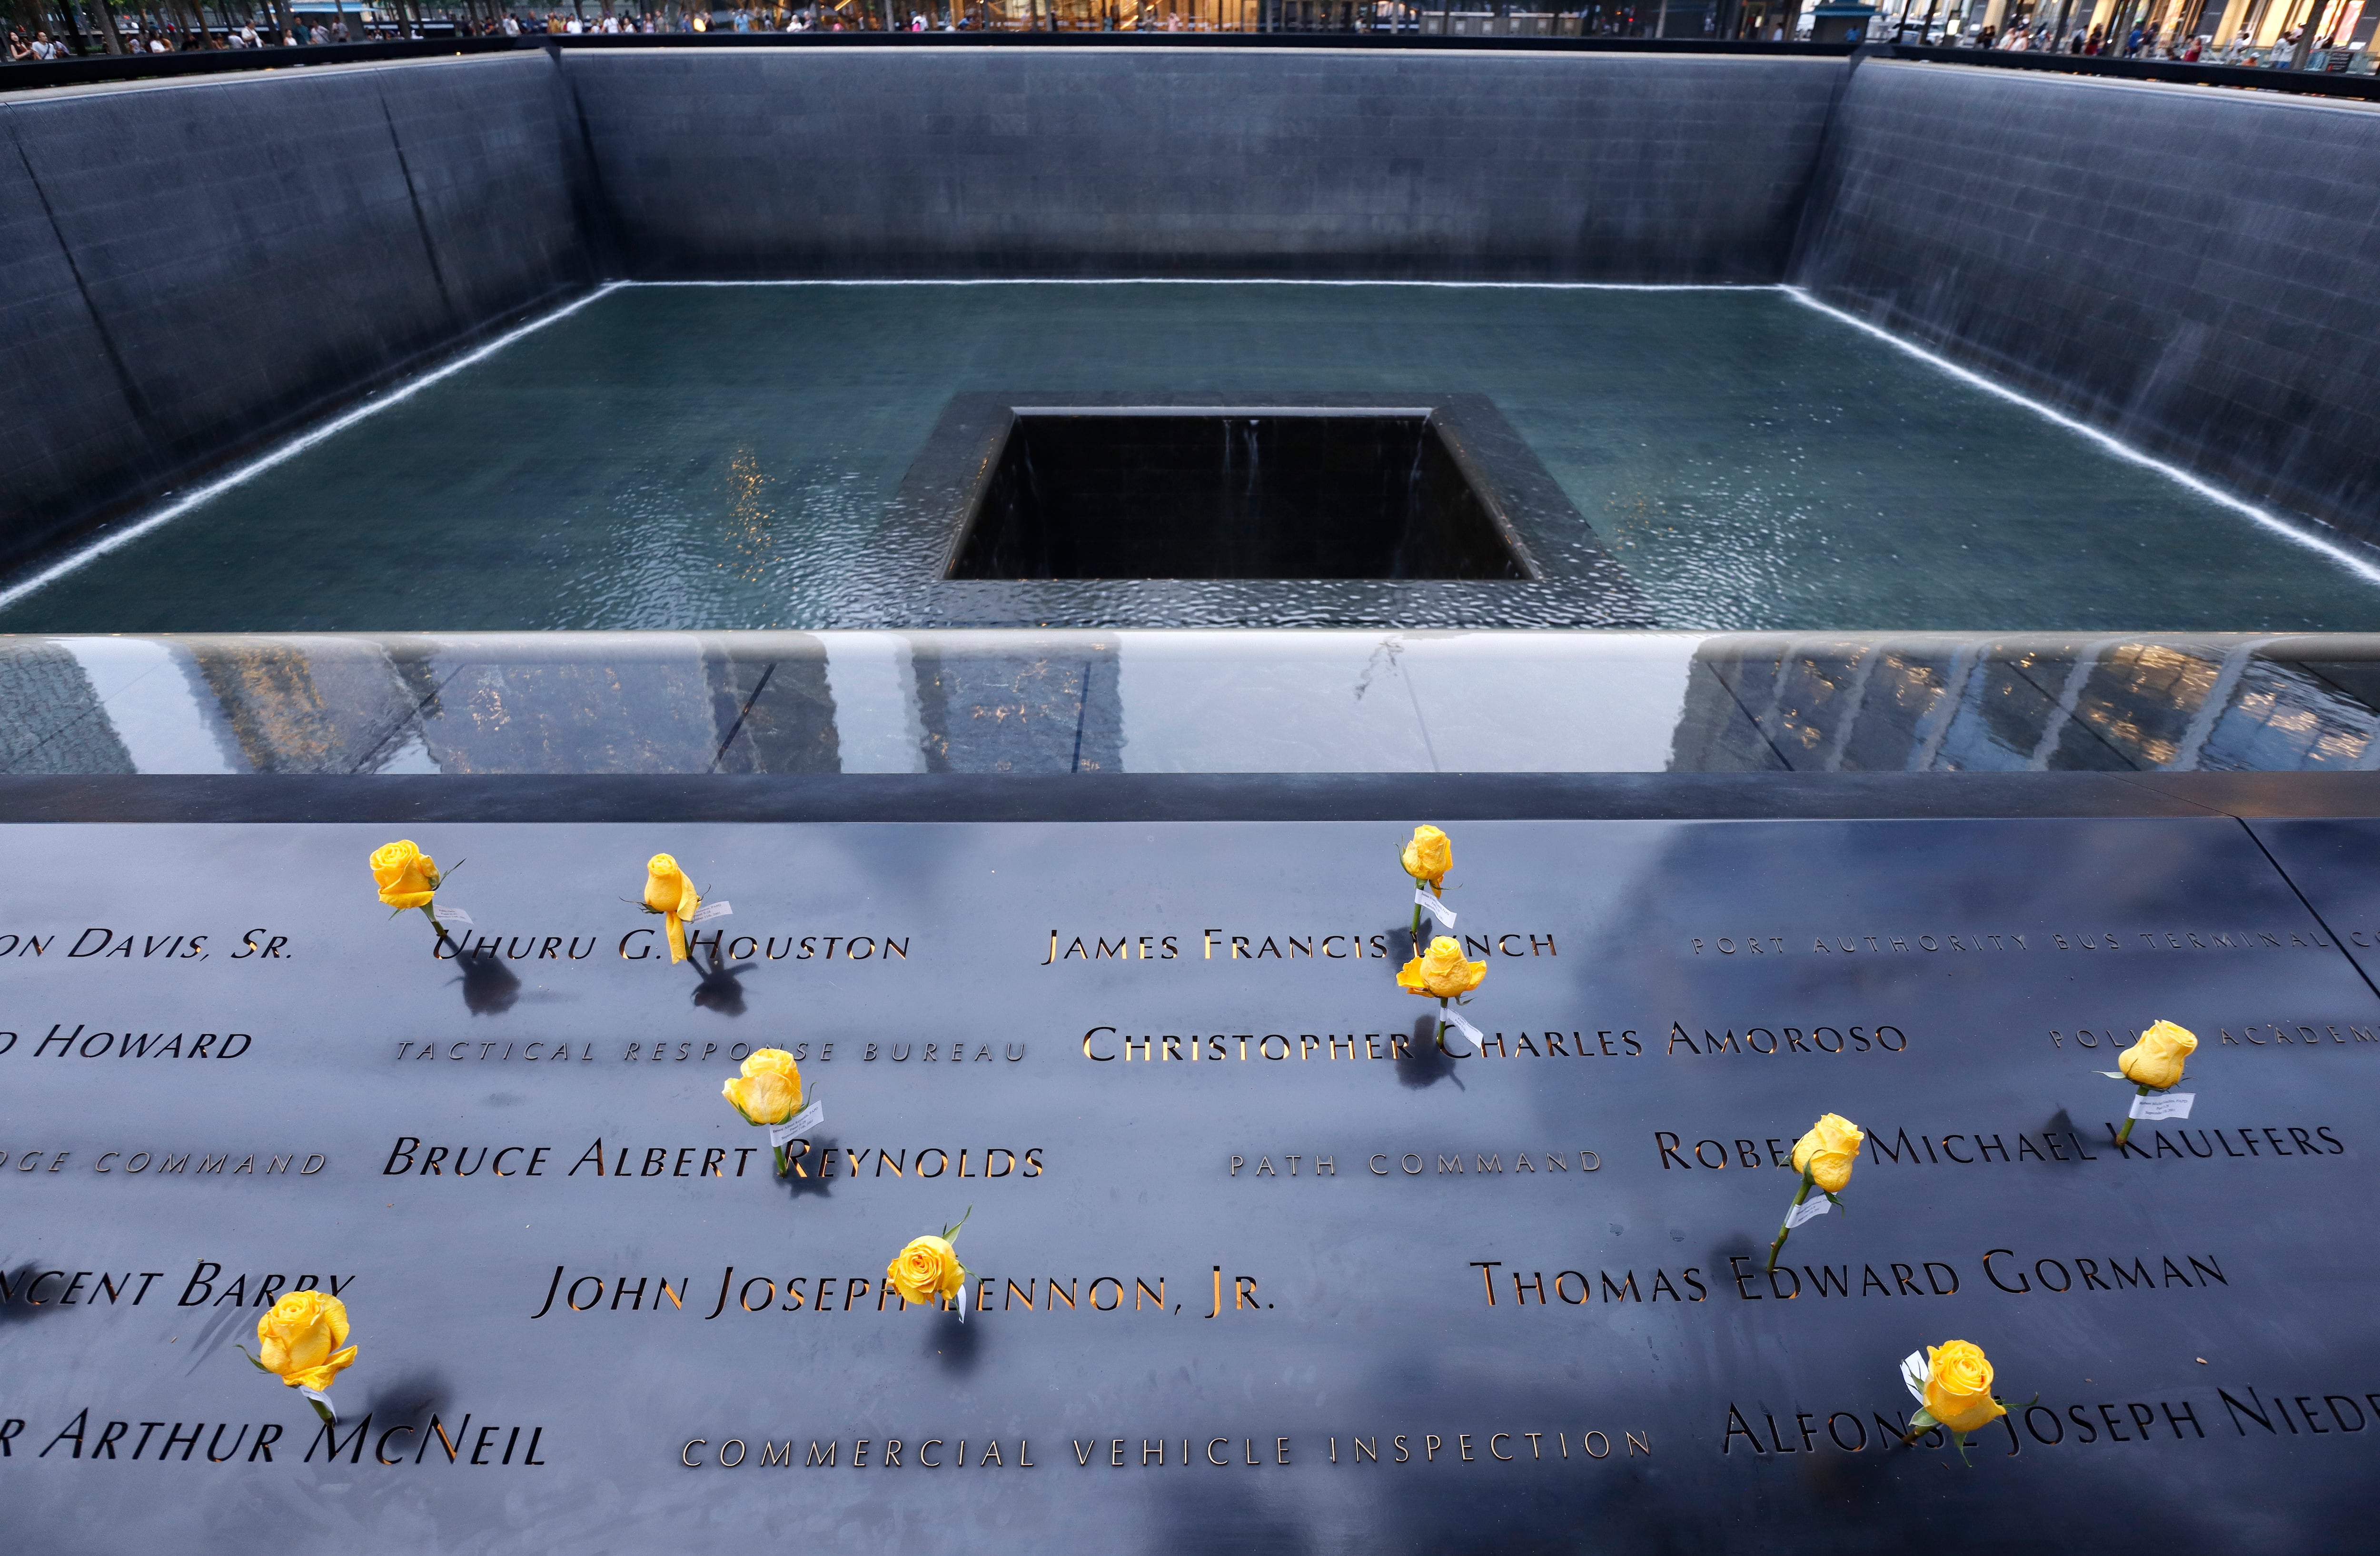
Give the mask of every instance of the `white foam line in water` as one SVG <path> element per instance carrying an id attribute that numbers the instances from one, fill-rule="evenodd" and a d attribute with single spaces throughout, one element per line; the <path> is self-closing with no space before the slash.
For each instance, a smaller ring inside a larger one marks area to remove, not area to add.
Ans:
<path id="1" fill-rule="evenodd" d="M 2326 557 L 2368 582 L 2380 583 L 2380 563 L 2309 530 L 2301 525 L 2233 495 L 2180 468 L 2139 451 L 2106 432 L 1900 337 L 1869 322 L 1812 298 L 1799 286 L 1779 288 L 1803 305 L 1876 338 L 1970 385 L 2010 402 L 2086 439 L 2119 459 L 2149 468 L 2190 491 L 2241 515 L 2286 539 Z"/>
<path id="2" fill-rule="evenodd" d="M 132 523 L 96 541 L 30 577 L 0 592 L 2 609 L 186 514 L 225 492 L 248 481 L 343 431 L 488 358 L 536 332 L 572 314 L 625 284 L 613 281 L 563 307 L 512 330 L 449 363 L 343 414 Z"/>
<path id="3" fill-rule="evenodd" d="M 968 287 L 1026 286 L 1280 286 L 1473 289 L 1575 290 L 1640 292 L 1749 292 L 1786 290 L 1773 284 L 1692 284 L 1263 278 L 1172 277 L 1053 278 L 862 279 L 834 278 L 638 281 L 613 284 L 644 287 Z"/>

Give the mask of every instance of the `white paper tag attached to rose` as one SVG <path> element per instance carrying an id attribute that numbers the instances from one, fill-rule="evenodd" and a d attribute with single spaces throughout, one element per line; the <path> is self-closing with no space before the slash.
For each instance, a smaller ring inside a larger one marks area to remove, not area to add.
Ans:
<path id="1" fill-rule="evenodd" d="M 1457 919 L 1456 912 L 1445 906 L 1441 900 L 1426 889 L 1416 888 L 1415 893 L 1415 902 L 1427 910 L 1446 929 L 1454 929 Z"/>
<path id="2" fill-rule="evenodd" d="M 823 1101 L 812 1101 L 808 1106 L 784 1123 L 767 1125 L 771 1145 L 774 1148 L 781 1148 L 798 1138 L 805 1137 L 821 1125 L 823 1121 Z"/>
<path id="3" fill-rule="evenodd" d="M 1450 1004 L 1442 1008 L 1442 1018 L 1453 1025 L 1475 1043 L 1480 1042 L 1483 1033 L 1464 1017 L 1456 1007 Z"/>
<path id="4" fill-rule="evenodd" d="M 335 1408 L 326 1392 L 309 1387 L 300 1386 L 299 1392 L 305 1397 L 320 1405 L 323 1409 L 330 1412 L 334 1421 L 336 1417 Z"/>
<path id="5" fill-rule="evenodd" d="M 2131 1119 L 2140 1120 L 2187 1119 L 2190 1115 L 2195 1093 L 2165 1093 L 2134 1098 L 2128 1114 Z"/>
<path id="6" fill-rule="evenodd" d="M 685 919 L 686 923 L 698 923 L 720 917 L 730 916 L 733 912 L 732 905 L 724 899 L 703 904 L 695 913 Z"/>
<path id="7" fill-rule="evenodd" d="M 473 925 L 474 921 L 468 910 L 443 903 L 432 902 L 432 912 L 440 924 Z"/>
<path id="8" fill-rule="evenodd" d="M 1790 1207 L 1785 1227 L 1791 1230 L 1828 1212 L 1834 1207 L 1830 1200 L 1821 1197 Z"/>
<path id="9" fill-rule="evenodd" d="M 959 1290 L 957 1307 L 960 1320 L 963 1324 L 966 1319 L 968 1304 L 968 1290 L 973 1282 L 970 1276 L 963 1281 Z M 967 1273 L 963 1270 L 963 1276 Z"/>
<path id="10" fill-rule="evenodd" d="M 1922 1406 L 1925 1402 L 1924 1387 L 1930 1378 L 1930 1364 L 1922 1349 L 1912 1353 L 1902 1360 L 1900 1369 L 1905 1387 Z"/>

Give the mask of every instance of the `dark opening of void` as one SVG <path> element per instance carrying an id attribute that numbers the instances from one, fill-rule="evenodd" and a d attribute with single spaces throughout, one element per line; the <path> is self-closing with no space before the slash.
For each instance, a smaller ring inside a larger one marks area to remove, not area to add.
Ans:
<path id="1" fill-rule="evenodd" d="M 1231 412 L 1018 410 L 957 544 L 948 577 L 964 579 L 1524 579 L 1530 577 L 1497 514 L 1427 411 L 1266 409 Z"/>

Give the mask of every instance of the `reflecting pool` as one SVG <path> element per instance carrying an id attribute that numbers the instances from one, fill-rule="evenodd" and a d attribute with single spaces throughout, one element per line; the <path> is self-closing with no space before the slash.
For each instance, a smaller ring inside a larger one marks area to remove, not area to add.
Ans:
<path id="1" fill-rule="evenodd" d="M 1655 607 L 1660 626 L 1704 629 L 2366 630 L 2380 628 L 2380 585 L 2345 564 L 1775 290 L 1039 283 L 1010 285 L 634 286 L 618 288 L 1 610 L 0 632 L 821 627 L 850 624 L 884 505 L 954 393 L 1475 393 L 1489 395 Z"/>

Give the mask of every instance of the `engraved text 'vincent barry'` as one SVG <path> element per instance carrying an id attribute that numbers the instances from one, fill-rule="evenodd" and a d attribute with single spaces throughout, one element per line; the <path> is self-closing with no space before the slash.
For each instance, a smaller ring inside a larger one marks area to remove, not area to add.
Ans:
<path id="1" fill-rule="evenodd" d="M 69 1270 L 28 1265 L 14 1271 L 0 1270 L 0 1307 L 140 1307 L 148 1299 L 152 1284 L 166 1272 L 152 1270 Z M 270 1307 L 282 1293 L 321 1289 L 338 1296 L 356 1280 L 355 1275 L 240 1271 L 226 1280 L 222 1263 L 199 1259 L 175 1298 L 174 1307 Z M 157 1295 L 175 1290 L 170 1284 Z"/>

